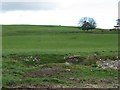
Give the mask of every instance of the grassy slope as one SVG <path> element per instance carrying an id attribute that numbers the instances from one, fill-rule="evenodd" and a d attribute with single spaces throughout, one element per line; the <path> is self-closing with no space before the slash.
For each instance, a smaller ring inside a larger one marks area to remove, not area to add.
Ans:
<path id="1" fill-rule="evenodd" d="M 117 35 L 113 33 L 115 32 L 110 33 L 102 32 L 104 33 L 98 32 L 86 32 L 86 33 L 82 31 L 77 28 L 71 27 L 54 27 L 36 26 L 3 26 L 3 53 L 9 53 L 30 52 L 48 53 L 52 53 L 56 54 L 57 53 L 61 54 L 70 53 L 89 52 L 89 53 L 97 51 L 113 51 L 117 50 Z"/>
<path id="2" fill-rule="evenodd" d="M 117 51 L 117 36 L 116 32 L 106 32 L 108 31 L 103 32 L 96 30 L 92 32 L 85 32 L 80 30 L 80 29 L 73 27 L 66 27 L 38 26 L 30 26 L 22 25 L 16 26 L 18 25 L 14 26 L 3 26 L 3 55 L 8 55 L 8 57 L 4 58 L 3 59 L 3 86 L 7 86 L 18 85 L 18 86 L 23 85 L 38 85 L 42 84 L 47 85 L 54 85 L 54 84 L 66 86 L 81 86 L 87 84 L 91 84 L 98 85 L 98 87 L 109 87 L 109 86 L 113 87 L 117 84 L 115 84 L 115 79 L 117 76 L 117 71 L 115 70 L 103 70 L 98 68 L 93 68 L 89 66 L 74 65 L 74 64 L 65 66 L 63 58 L 66 54 L 70 53 L 83 55 L 83 56 L 87 54 L 93 54 L 93 52 L 99 52 L 104 55 L 105 53 L 105 55 L 109 54 L 114 55 L 115 53 L 110 52 L 113 51 Z M 40 55 L 41 59 L 40 63 L 38 63 L 31 61 L 27 62 L 22 59 L 26 56 L 24 56 L 20 59 L 15 57 L 13 58 L 9 57 L 9 54 L 14 54 L 12 53 L 16 53 L 19 55 L 36 55 L 36 54 Z M 36 73 L 42 71 L 43 67 L 47 69 L 52 68 L 54 69 L 59 68 L 64 71 L 58 71 L 58 73 L 53 73 L 55 74 L 48 73 L 48 75 L 39 76 L 35 77 L 29 76 L 29 73 L 31 74 L 30 75 L 35 73 L 31 73 L 30 72 L 31 71 L 39 70 L 41 71 L 36 71 Z M 100 80 L 105 80 L 103 79 L 108 79 L 108 82 L 106 81 L 101 82 Z M 71 78 L 75 78 L 75 80 L 76 81 L 68 80 Z M 63 72 L 67 69 L 73 70 L 71 71 L 73 72 L 69 71 Z M 78 83 L 76 80 L 77 79 L 81 80 Z M 113 82 L 111 83 L 107 83 L 112 80 Z M 24 75 L 28 72 L 28 76 Z M 57 63 L 55 64 L 50 64 L 52 63 Z M 101 51 L 105 51 L 104 53 Z M 98 80 L 97 82 L 95 81 Z"/>

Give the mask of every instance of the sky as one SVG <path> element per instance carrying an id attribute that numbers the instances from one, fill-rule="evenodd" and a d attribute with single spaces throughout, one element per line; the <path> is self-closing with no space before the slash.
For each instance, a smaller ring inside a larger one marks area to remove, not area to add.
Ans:
<path id="1" fill-rule="evenodd" d="M 78 25 L 79 20 L 83 17 L 89 17 L 94 18 L 97 24 L 97 28 L 109 29 L 114 27 L 115 24 L 116 26 L 116 21 L 118 18 L 118 3 L 120 0 L 1 0 L 2 3 L 0 3 L 1 8 L 0 13 L 0 24 L 21 24 L 46 25 L 54 25 L 73 26 L 78 26 L 79 24 Z"/>

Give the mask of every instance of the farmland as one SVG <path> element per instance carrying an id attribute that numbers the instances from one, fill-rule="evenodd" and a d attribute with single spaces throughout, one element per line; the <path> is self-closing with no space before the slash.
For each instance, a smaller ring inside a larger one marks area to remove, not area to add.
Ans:
<path id="1" fill-rule="evenodd" d="M 2 43 L 3 47 L 2 54 L 3 59 L 2 61 L 3 65 L 2 70 L 3 68 L 3 86 L 5 87 L 9 86 L 10 87 L 20 87 L 25 86 L 25 87 L 29 86 L 30 87 L 88 87 L 117 87 L 117 79 L 118 71 L 113 69 L 107 69 L 97 68 L 95 63 L 96 61 L 93 57 L 94 54 L 97 54 L 97 57 L 116 59 L 115 57 L 118 56 L 118 35 L 117 31 L 111 31 L 103 30 L 103 32 L 99 29 L 98 29 L 91 31 L 82 31 L 79 27 L 61 26 L 53 26 L 25 25 L 3 25 L 2 28 Z M 71 63 L 67 63 L 66 65 L 66 60 L 63 58 L 69 55 L 79 55 L 80 57 L 81 58 L 77 61 L 79 62 Z M 92 57 L 88 60 L 87 58 L 88 56 Z"/>

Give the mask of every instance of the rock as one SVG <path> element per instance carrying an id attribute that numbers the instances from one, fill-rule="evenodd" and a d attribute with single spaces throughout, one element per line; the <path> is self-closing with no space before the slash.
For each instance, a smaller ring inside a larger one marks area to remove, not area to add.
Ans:
<path id="1" fill-rule="evenodd" d="M 65 63 L 66 65 L 70 65 L 70 63 L 66 62 Z"/>
<path id="2" fill-rule="evenodd" d="M 67 55 L 69 56 L 65 56 L 64 59 L 66 62 L 73 63 L 78 62 L 79 56 L 80 55 Z"/>
<path id="3" fill-rule="evenodd" d="M 97 66 L 103 68 L 103 69 L 107 68 L 118 69 L 119 68 L 120 60 L 114 60 L 116 61 L 110 60 L 106 60 L 104 61 L 100 60 L 96 62 Z"/>
<path id="4" fill-rule="evenodd" d="M 72 70 L 69 69 L 67 69 L 65 70 L 70 72 Z"/>

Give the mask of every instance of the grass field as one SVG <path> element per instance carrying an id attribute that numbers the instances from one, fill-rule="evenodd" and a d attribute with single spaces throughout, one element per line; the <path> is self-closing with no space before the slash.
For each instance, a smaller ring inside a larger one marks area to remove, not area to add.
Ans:
<path id="1" fill-rule="evenodd" d="M 113 56 L 117 56 L 118 52 L 118 36 L 117 31 L 109 31 L 105 30 L 102 32 L 101 30 L 97 29 L 93 31 L 83 31 L 79 29 L 81 28 L 76 27 L 54 26 L 45 26 L 23 25 L 3 25 L 2 30 L 3 37 L 2 38 L 3 52 L 2 50 L 3 56 L 3 86 L 12 86 L 10 87 L 19 86 L 28 86 L 49 87 L 46 85 L 52 86 L 56 85 L 56 87 L 62 86 L 67 87 L 85 87 L 85 85 L 95 85 L 98 87 L 116 87 L 117 85 L 117 81 L 116 79 L 118 74 L 117 70 L 108 69 L 106 70 L 99 68 L 89 66 L 91 65 L 86 66 L 84 65 L 80 65 L 81 61 L 77 64 L 73 64 L 67 65 L 65 63 L 64 56 L 68 55 L 69 54 L 80 55 L 81 57 L 85 57 L 92 54 L 96 53 L 101 56 L 105 57 L 107 56 L 111 57 Z M 40 58 L 40 61 L 35 62 L 33 59 L 35 57 Z M 31 59 L 27 57 L 32 57 Z"/>
<path id="2" fill-rule="evenodd" d="M 21 52 L 24 53 L 32 52 L 47 53 L 55 53 L 53 54 L 60 53 L 58 54 L 64 53 L 62 54 L 68 53 L 72 53 L 87 52 L 104 51 L 116 51 L 117 49 L 118 41 L 117 34 L 114 34 L 114 32 L 93 32 L 86 32 L 82 31 L 78 28 L 70 27 L 60 27 L 39 26 L 3 26 L 3 53 L 17 53 Z"/>

